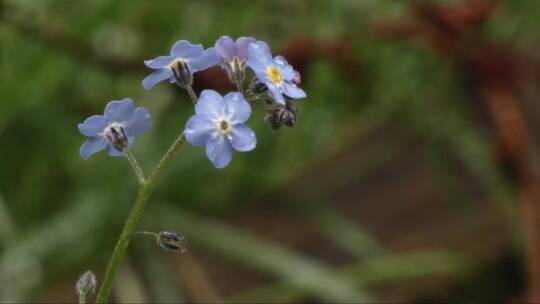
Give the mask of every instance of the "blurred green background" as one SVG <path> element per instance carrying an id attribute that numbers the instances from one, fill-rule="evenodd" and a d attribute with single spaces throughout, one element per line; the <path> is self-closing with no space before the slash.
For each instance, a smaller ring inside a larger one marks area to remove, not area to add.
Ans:
<path id="1" fill-rule="evenodd" d="M 181 38 L 210 47 L 220 35 L 252 36 L 269 42 L 274 54 L 283 54 L 301 73 L 308 98 L 297 103 L 299 113 L 296 126 L 273 131 L 264 121 L 265 106 L 257 105 L 248 124 L 256 130 L 259 146 L 251 153 L 236 153 L 229 168 L 215 170 L 200 147 L 184 146 L 152 196 L 139 228 L 145 231 L 175 230 L 185 235 L 189 243 L 186 254 L 163 253 L 150 239 L 139 238 L 132 243 L 112 291 L 114 302 L 239 302 L 518 301 L 527 295 L 529 239 L 522 233 L 529 223 L 520 213 L 528 183 L 523 183 L 524 167 L 535 172 L 540 108 L 540 2 L 536 0 L 508 1 L 471 0 L 425 1 L 371 0 L 178 1 L 106 0 L 84 1 L 50 0 L 0 0 L 0 302 L 75 302 L 74 283 L 85 270 L 93 270 L 100 280 L 136 193 L 137 184 L 126 161 L 100 153 L 83 162 L 77 152 L 84 139 L 75 127 L 88 116 L 100 113 L 108 101 L 130 97 L 152 114 L 152 129 L 136 141 L 132 150 L 145 170 L 149 172 L 182 129 L 193 110 L 186 93 L 166 83 L 144 92 L 140 81 L 149 73 L 142 61 L 167 53 L 172 44 Z M 196 89 L 213 88 L 223 93 L 233 89 L 218 68 L 195 76 Z"/>

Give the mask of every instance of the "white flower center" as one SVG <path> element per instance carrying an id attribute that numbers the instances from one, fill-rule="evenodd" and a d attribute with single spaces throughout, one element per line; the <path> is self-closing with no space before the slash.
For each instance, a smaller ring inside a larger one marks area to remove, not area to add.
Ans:
<path id="1" fill-rule="evenodd" d="M 233 130 L 232 128 L 232 124 L 229 118 L 225 117 L 218 118 L 220 119 L 215 120 L 215 128 L 218 134 L 222 136 L 226 136 L 230 134 Z"/>
<path id="2" fill-rule="evenodd" d="M 105 137 L 113 133 L 112 129 L 113 129 L 119 133 L 120 133 L 120 130 L 125 128 L 125 124 L 120 122 L 110 122 L 103 130 L 100 134 L 100 135 Z"/>

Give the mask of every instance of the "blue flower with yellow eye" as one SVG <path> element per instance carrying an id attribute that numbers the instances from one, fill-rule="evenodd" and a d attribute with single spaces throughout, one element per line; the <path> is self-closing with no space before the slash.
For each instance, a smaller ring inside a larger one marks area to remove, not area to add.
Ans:
<path id="1" fill-rule="evenodd" d="M 236 92 L 232 92 L 222 97 L 220 94 L 212 90 L 204 90 L 201 94 L 200 98 L 195 107 L 195 115 L 188 120 L 184 133 L 187 141 L 193 145 L 199 146 L 206 145 L 206 154 L 215 167 L 220 168 L 226 167 L 230 162 L 232 158 L 233 150 L 241 152 L 245 152 L 253 150 L 256 146 L 257 141 L 254 133 L 252 129 L 245 125 L 251 114 L 251 107 L 241 94 Z"/>
<path id="2" fill-rule="evenodd" d="M 249 45 L 249 55 L 247 65 L 252 69 L 259 80 L 266 85 L 271 97 L 279 104 L 285 105 L 285 99 L 284 95 L 292 99 L 297 99 L 306 97 L 305 92 L 296 85 L 295 81 L 298 77 L 298 76 L 292 66 L 287 62 L 283 56 L 272 57 L 270 50 L 267 44 L 263 40 Z"/>
<path id="3" fill-rule="evenodd" d="M 172 83 L 177 82 L 182 86 L 191 85 L 192 77 L 193 73 L 207 69 L 219 63 L 219 59 L 217 56 L 214 48 L 209 48 L 205 50 L 201 44 L 194 45 L 184 39 L 175 43 L 171 49 L 169 56 L 160 56 L 153 59 L 144 61 L 145 65 L 150 68 L 156 70 L 142 81 L 143 86 L 147 91 L 160 81 L 167 80 Z"/>
<path id="4" fill-rule="evenodd" d="M 80 155 L 83 159 L 87 159 L 93 154 L 105 149 L 112 156 L 123 156 L 125 149 L 129 148 L 133 142 L 135 137 L 143 133 L 149 128 L 151 120 L 150 116 L 147 110 L 141 107 L 135 108 L 133 100 L 128 97 L 119 101 L 112 101 L 107 104 L 103 115 L 93 115 L 78 125 L 79 132 L 88 138 L 80 149 Z"/>

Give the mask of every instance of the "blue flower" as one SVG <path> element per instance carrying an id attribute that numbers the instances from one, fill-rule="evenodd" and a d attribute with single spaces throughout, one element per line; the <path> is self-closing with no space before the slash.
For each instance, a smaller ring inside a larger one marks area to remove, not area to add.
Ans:
<path id="1" fill-rule="evenodd" d="M 248 37 L 241 37 L 234 41 L 230 36 L 221 36 L 215 44 L 216 55 L 219 57 L 221 66 L 227 71 L 229 79 L 234 83 L 240 84 L 244 78 L 245 68 L 248 55 L 248 46 L 256 41 L 254 38 Z"/>
<path id="2" fill-rule="evenodd" d="M 93 115 L 78 125 L 79 132 L 88 138 L 84 144 L 80 147 L 80 154 L 83 159 L 88 159 L 90 155 L 100 151 L 106 149 L 111 156 L 123 156 L 123 150 L 129 147 L 133 142 L 135 137 L 146 131 L 149 128 L 151 119 L 147 110 L 141 107 L 135 109 L 133 99 L 126 98 L 119 101 L 112 101 L 107 104 L 103 115 Z"/>
<path id="3" fill-rule="evenodd" d="M 175 43 L 172 48 L 169 56 L 160 56 L 153 59 L 144 61 L 145 65 L 150 68 L 156 70 L 142 81 L 143 87 L 147 90 L 151 88 L 159 82 L 168 79 L 172 84 L 178 79 L 175 77 L 174 70 L 178 73 L 185 73 L 184 77 L 189 77 L 189 82 L 193 73 L 207 69 L 219 63 L 219 60 L 213 47 L 205 50 L 201 44 L 193 45 L 187 41 L 182 40 Z M 192 84 L 184 82 L 183 84 Z"/>
<path id="4" fill-rule="evenodd" d="M 253 70 L 258 79 L 266 85 L 272 98 L 279 104 L 285 105 L 285 99 L 283 95 L 293 99 L 303 98 L 306 97 L 305 92 L 294 83 L 297 76 L 293 68 L 288 63 L 283 56 L 276 56 L 273 59 L 268 46 L 265 42 L 259 41 L 249 45 L 249 55 L 247 63 L 249 67 Z"/>
<path id="5" fill-rule="evenodd" d="M 250 44 L 256 41 L 254 38 L 248 37 L 241 37 L 234 41 L 231 37 L 227 36 L 221 36 L 215 44 L 215 49 L 218 56 L 222 65 L 231 65 L 236 60 L 244 64 L 248 57 L 248 48 Z"/>
<path id="6" fill-rule="evenodd" d="M 185 134 L 187 141 L 193 145 L 199 146 L 206 145 L 206 154 L 215 167 L 220 168 L 226 167 L 232 159 L 233 149 L 240 152 L 245 152 L 253 150 L 256 145 L 256 139 L 255 134 L 249 127 L 244 124 L 251 115 L 251 108 L 249 104 L 240 93 L 234 92 L 229 93 L 223 97 L 215 91 L 211 90 L 204 90 L 201 94 L 199 101 L 195 107 L 195 115 L 190 118 L 186 123 Z"/>

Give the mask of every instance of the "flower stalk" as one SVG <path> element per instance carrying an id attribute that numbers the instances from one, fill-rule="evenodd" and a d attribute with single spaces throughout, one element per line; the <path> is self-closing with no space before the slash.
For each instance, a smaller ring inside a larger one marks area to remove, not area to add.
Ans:
<path id="1" fill-rule="evenodd" d="M 179 149 L 185 141 L 184 133 L 181 133 L 164 155 L 145 183 L 142 184 L 122 232 L 113 252 L 112 256 L 109 262 L 103 282 L 97 296 L 97 303 L 106 303 L 111 291 L 113 282 L 119 266 L 124 257 L 132 236 L 141 218 L 144 209 L 150 196 L 154 190 L 158 183 L 159 179 L 163 172 L 174 158 Z"/>

